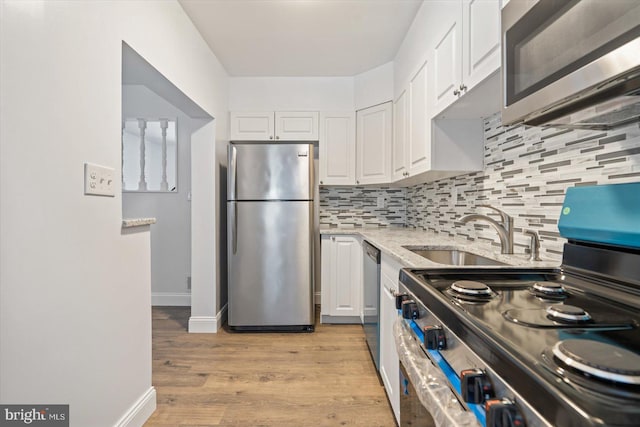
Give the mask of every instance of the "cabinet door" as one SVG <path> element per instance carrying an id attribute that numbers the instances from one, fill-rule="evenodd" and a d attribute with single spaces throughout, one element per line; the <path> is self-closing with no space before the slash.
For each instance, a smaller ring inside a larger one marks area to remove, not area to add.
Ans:
<path id="1" fill-rule="evenodd" d="M 428 62 L 425 62 L 421 68 L 411 80 L 409 87 L 409 94 L 410 98 L 409 105 L 410 116 L 409 123 L 409 163 L 408 161 L 409 174 L 412 175 L 429 170 L 431 165 L 431 116 L 428 105 Z"/>
<path id="2" fill-rule="evenodd" d="M 270 140 L 274 139 L 274 112 L 230 112 L 230 141 L 241 141 Z"/>
<path id="3" fill-rule="evenodd" d="M 394 103 L 393 110 L 393 140 L 392 171 L 392 177 L 394 181 L 400 180 L 406 178 L 407 166 L 407 138 L 409 118 L 407 108 L 407 96 L 405 89 Z"/>
<path id="4" fill-rule="evenodd" d="M 462 18 L 464 31 L 462 69 L 462 80 L 468 91 L 494 72 L 498 70 L 500 66 L 500 0 L 463 0 Z"/>
<path id="5" fill-rule="evenodd" d="M 322 307 L 321 311 L 323 315 L 338 316 L 350 316 L 359 318 L 361 314 L 362 284 L 362 259 L 361 246 L 357 238 L 350 236 L 332 236 L 330 237 L 323 237 L 322 242 Z"/>
<path id="6" fill-rule="evenodd" d="M 398 289 L 394 282 L 386 275 L 381 275 L 380 318 L 380 374 L 395 416 L 399 426 L 400 410 L 400 389 L 398 370 L 399 372 L 399 361 L 395 343 L 393 328 L 397 315 L 397 311 L 395 307 L 395 299 L 392 289 Z"/>
<path id="7" fill-rule="evenodd" d="M 319 112 L 275 112 L 275 139 L 279 140 L 294 141 L 318 141 L 318 132 Z"/>
<path id="8" fill-rule="evenodd" d="M 434 66 L 434 92 L 433 96 L 434 100 L 434 112 L 439 113 L 458 99 L 459 88 L 462 82 L 461 67 L 462 52 L 461 51 L 462 43 L 461 6 L 459 1 L 439 2 L 438 16 L 441 20 L 443 29 L 435 44 L 433 60 Z"/>
<path id="9" fill-rule="evenodd" d="M 391 182 L 392 132 L 392 102 L 386 102 L 357 112 L 356 150 L 357 154 L 356 184 L 375 184 Z"/>
<path id="10" fill-rule="evenodd" d="M 319 149 L 319 176 L 321 185 L 354 185 L 356 180 L 355 173 L 356 158 L 355 129 L 355 112 L 342 112 L 336 113 L 322 112 L 320 116 Z"/>

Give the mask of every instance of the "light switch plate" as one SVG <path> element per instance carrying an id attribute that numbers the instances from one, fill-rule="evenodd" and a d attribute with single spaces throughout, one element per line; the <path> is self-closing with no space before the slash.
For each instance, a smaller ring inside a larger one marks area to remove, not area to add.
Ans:
<path id="1" fill-rule="evenodd" d="M 115 197 L 114 169 L 90 163 L 84 163 L 84 195 L 93 195 Z"/>

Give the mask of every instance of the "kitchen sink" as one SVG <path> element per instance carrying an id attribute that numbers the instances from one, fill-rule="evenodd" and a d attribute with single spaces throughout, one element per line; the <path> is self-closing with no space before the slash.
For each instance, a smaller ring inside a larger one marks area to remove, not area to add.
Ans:
<path id="1" fill-rule="evenodd" d="M 441 264 L 461 266 L 482 266 L 503 265 L 507 265 L 507 264 L 485 257 L 472 253 L 461 250 L 454 249 L 432 248 L 417 246 L 404 246 L 404 248 L 431 261 Z"/>

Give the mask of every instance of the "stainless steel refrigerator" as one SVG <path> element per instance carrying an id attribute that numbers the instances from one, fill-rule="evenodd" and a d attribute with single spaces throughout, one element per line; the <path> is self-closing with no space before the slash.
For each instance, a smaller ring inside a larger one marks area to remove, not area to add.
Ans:
<path id="1" fill-rule="evenodd" d="M 227 203 L 228 243 L 228 326 L 234 330 L 289 330 L 312 331 L 314 322 L 313 287 L 313 220 L 314 214 L 313 145 L 306 143 L 243 143 L 230 143 L 228 150 L 228 198 Z"/>

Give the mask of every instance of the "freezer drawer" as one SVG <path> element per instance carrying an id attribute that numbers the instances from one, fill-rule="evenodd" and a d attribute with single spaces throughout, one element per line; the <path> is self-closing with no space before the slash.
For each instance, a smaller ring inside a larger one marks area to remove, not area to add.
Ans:
<path id="1" fill-rule="evenodd" d="M 289 143 L 285 144 L 250 143 L 234 144 L 229 144 L 228 151 L 229 160 L 228 183 L 228 200 L 313 200 L 313 145 L 308 143 L 302 144 Z"/>
<path id="2" fill-rule="evenodd" d="M 312 276 L 312 224 L 313 202 L 307 201 L 284 202 L 269 201 L 265 202 L 227 202 L 229 224 L 228 243 L 229 277 L 228 310 L 228 325 L 240 329 L 244 327 L 263 327 L 309 325 L 314 323 Z"/>

